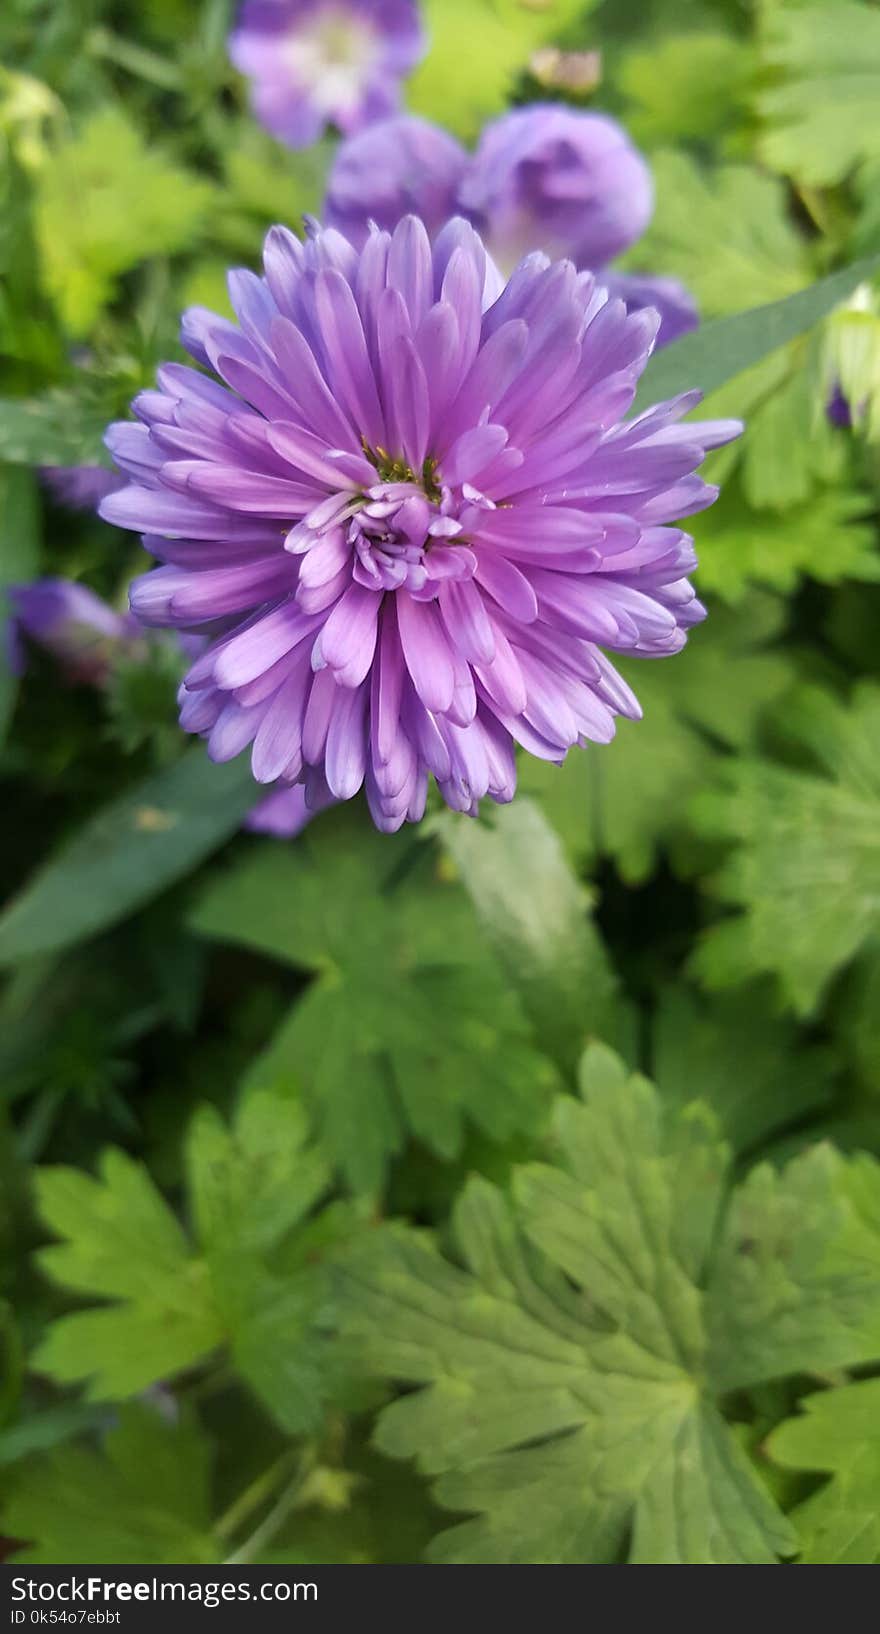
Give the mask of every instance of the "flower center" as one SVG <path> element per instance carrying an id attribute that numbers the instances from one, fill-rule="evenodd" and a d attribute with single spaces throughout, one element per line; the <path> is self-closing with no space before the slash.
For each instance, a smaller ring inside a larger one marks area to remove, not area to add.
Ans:
<path id="1" fill-rule="evenodd" d="M 352 15 L 344 8 L 323 15 L 310 24 L 299 24 L 283 46 L 284 60 L 295 81 L 307 89 L 316 105 L 329 112 L 354 108 L 359 101 L 364 81 L 373 67 L 377 52 L 376 36 L 369 23 Z"/>
<path id="2" fill-rule="evenodd" d="M 371 448 L 366 439 L 362 439 L 362 448 L 367 458 L 376 469 L 381 482 L 389 484 L 413 484 L 422 491 L 433 503 L 440 504 L 443 498 L 443 491 L 438 478 L 437 460 L 431 456 L 426 457 L 419 478 L 402 455 L 392 455 L 383 447 Z"/>
<path id="3" fill-rule="evenodd" d="M 358 492 L 339 492 L 321 503 L 288 533 L 284 547 L 292 553 L 306 555 L 326 542 L 328 568 L 338 572 L 340 546 L 350 553 L 352 578 L 363 587 L 382 592 L 405 590 L 423 601 L 437 596 L 441 580 L 471 578 L 477 563 L 465 540 L 459 514 L 460 502 L 447 485 L 441 485 L 436 460 L 427 457 L 418 478 L 404 456 L 372 448 L 363 440 L 363 452 L 376 471 L 378 481 Z M 315 575 L 306 569 L 305 582 L 310 585 Z M 320 565 L 315 560 L 315 571 L 324 572 L 324 557 Z"/>
<path id="4" fill-rule="evenodd" d="M 390 591 L 405 589 L 413 593 L 434 594 L 433 581 L 440 576 L 459 576 L 468 569 L 465 560 L 457 568 L 450 560 L 454 554 L 449 547 L 461 531 L 461 524 L 453 516 L 444 514 L 439 503 L 413 480 L 385 479 L 363 496 L 363 503 L 347 521 L 347 537 L 355 557 L 353 572 L 355 580 L 367 587 Z"/>

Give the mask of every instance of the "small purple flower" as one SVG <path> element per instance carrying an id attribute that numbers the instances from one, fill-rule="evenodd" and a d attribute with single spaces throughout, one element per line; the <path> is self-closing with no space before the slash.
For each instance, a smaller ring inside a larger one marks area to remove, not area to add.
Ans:
<path id="1" fill-rule="evenodd" d="M 118 614 L 90 588 L 63 578 L 45 579 L 10 588 L 9 595 L 14 613 L 6 633 L 9 664 L 14 674 L 21 675 L 26 667 L 21 638 L 24 634 L 55 657 L 70 681 L 102 688 L 108 680 L 114 660 L 124 653 L 146 652 L 146 642 L 157 639 L 133 614 Z M 248 830 L 293 839 L 316 813 L 305 806 L 305 789 L 300 786 L 277 788 L 256 804 L 242 825 Z M 199 656 L 206 646 L 204 636 L 180 634 L 181 661 Z"/>
<path id="2" fill-rule="evenodd" d="M 256 115 L 272 134 L 294 148 L 309 146 L 330 123 L 348 134 L 394 112 L 398 105 L 400 82 L 419 62 L 425 46 L 416 0 L 244 0 L 229 45 L 231 61 L 251 82 L 251 99 Z"/>
<path id="3" fill-rule="evenodd" d="M 99 686 L 106 677 L 116 650 L 145 633 L 132 614 L 119 614 L 86 586 L 63 578 L 45 578 L 29 584 L 10 587 L 9 596 L 17 635 L 23 634 L 52 654 L 72 681 Z"/>
<path id="4" fill-rule="evenodd" d="M 71 466 L 45 466 L 40 469 L 40 476 L 56 502 L 73 510 L 96 510 L 102 499 L 121 485 L 119 473 L 94 463 Z"/>
<path id="5" fill-rule="evenodd" d="M 658 346 L 665 346 L 698 327 L 699 315 L 695 300 L 688 290 L 676 279 L 638 274 L 627 274 L 604 269 L 599 277 L 611 296 L 623 300 L 628 311 L 632 312 L 653 308 L 659 316 Z"/>
<path id="6" fill-rule="evenodd" d="M 307 805 L 305 788 L 301 783 L 293 786 L 278 786 L 254 806 L 244 822 L 244 828 L 252 832 L 265 833 L 277 838 L 295 838 L 317 813 Z M 324 804 L 332 804 L 332 797 L 328 797 Z"/>
<path id="7" fill-rule="evenodd" d="M 134 399 L 136 421 L 110 427 L 107 444 L 132 483 L 102 503 L 104 519 L 143 533 L 145 545 L 164 565 L 134 582 L 132 609 L 148 625 L 206 629 L 210 639 L 181 688 L 181 725 L 207 738 L 210 757 L 223 762 L 249 746 L 256 781 L 304 786 L 308 808 L 365 791 L 374 820 L 386 832 L 422 815 L 431 775 L 449 807 L 474 814 L 482 797 L 509 802 L 516 784 L 514 745 L 558 763 L 573 745 L 611 740 L 617 714 L 638 718 L 639 704 L 601 649 L 656 658 L 677 652 L 704 611 L 686 577 L 696 564 L 692 541 L 673 521 L 710 505 L 717 493 L 693 474 L 707 451 L 739 433 L 735 421 L 676 424 L 700 397 L 693 392 L 625 421 L 659 323 L 652 311 L 629 314 L 586 274 L 536 253 L 522 262 L 497 300 L 480 236 L 461 219 L 447 223 L 432 247 L 423 223 L 409 216 L 390 235 L 375 228 L 359 255 L 339 233 L 317 229 L 305 245 L 280 226 L 266 236 L 263 278 L 242 270 L 229 276 L 237 324 L 196 308 L 183 316 L 183 342 L 212 375 L 172 363 L 159 368 L 158 387 Z"/>
<path id="8" fill-rule="evenodd" d="M 826 404 L 826 411 L 829 421 L 835 426 L 842 429 L 851 429 L 853 424 L 853 416 L 851 406 L 839 383 L 837 381 L 834 385 Z"/>
<path id="9" fill-rule="evenodd" d="M 463 147 L 445 131 L 414 115 L 402 115 L 375 124 L 339 146 L 331 174 L 325 210 L 326 223 L 344 233 L 359 250 L 366 242 L 372 222 L 391 232 L 407 214 L 419 215 L 432 238 L 449 219 L 461 212 L 460 191 L 470 161 Z"/>
<path id="10" fill-rule="evenodd" d="M 568 257 L 581 270 L 591 270 L 635 311 L 653 305 L 661 315 L 660 344 L 665 344 L 698 325 L 695 301 L 677 280 L 611 272 L 606 263 L 634 243 L 649 222 L 654 201 L 649 168 L 620 126 L 610 118 L 553 104 L 538 104 L 512 112 L 487 125 L 475 155 L 470 156 L 442 130 L 410 115 L 383 122 L 341 144 L 331 171 L 324 213 L 326 224 L 342 231 L 358 249 L 365 243 L 371 220 L 391 231 L 406 213 L 421 215 L 432 237 L 452 214 L 462 214 L 476 226 L 493 258 L 506 274 L 525 253 L 538 248 L 553 257 Z"/>
<path id="11" fill-rule="evenodd" d="M 486 126 L 460 194 L 468 218 L 481 230 L 490 253 L 506 273 L 529 251 L 539 246 L 552 257 L 570 256 L 578 266 L 599 269 L 635 242 L 649 222 L 653 209 L 653 185 L 648 167 L 619 124 L 607 116 L 574 110 L 558 104 L 538 104 L 513 111 Z"/>

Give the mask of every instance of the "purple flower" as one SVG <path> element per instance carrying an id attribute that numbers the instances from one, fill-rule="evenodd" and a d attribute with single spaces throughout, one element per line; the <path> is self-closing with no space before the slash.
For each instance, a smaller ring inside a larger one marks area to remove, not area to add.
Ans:
<path id="1" fill-rule="evenodd" d="M 552 256 L 570 256 L 578 266 L 598 269 L 635 242 L 649 222 L 653 209 L 653 188 L 649 168 L 617 122 L 606 116 L 574 110 L 558 104 L 538 104 L 513 111 L 486 126 L 461 192 L 461 201 L 470 219 L 482 230 L 488 248 L 504 271 L 510 271 L 525 253 L 539 246 Z"/>
<path id="2" fill-rule="evenodd" d="M 22 633 L 56 657 L 70 680 L 97 685 L 105 679 L 116 648 L 144 634 L 133 615 L 118 613 L 86 586 L 63 578 L 45 578 L 29 584 L 10 587 L 9 596 L 17 635 Z"/>
<path id="3" fill-rule="evenodd" d="M 659 315 L 658 346 L 665 346 L 698 327 L 699 315 L 695 300 L 688 290 L 676 279 L 638 274 L 625 274 L 606 269 L 599 276 L 611 296 L 623 300 L 628 310 L 632 312 L 653 308 Z"/>
<path id="4" fill-rule="evenodd" d="M 132 482 L 101 505 L 105 519 L 143 533 L 145 545 L 164 565 L 134 582 L 131 607 L 147 625 L 206 629 L 212 639 L 187 673 L 181 692 L 181 725 L 207 738 L 211 758 L 229 760 L 250 744 L 254 777 L 261 783 L 303 784 L 308 808 L 365 791 L 376 824 L 388 832 L 423 813 L 430 774 L 452 808 L 475 814 L 481 797 L 508 802 L 516 787 L 514 744 L 556 763 L 575 745 L 611 739 L 617 714 L 638 718 L 639 704 L 601 649 L 657 658 L 677 652 L 703 611 L 686 576 L 696 564 L 692 540 L 670 522 L 710 505 L 716 494 L 693 473 L 707 451 L 738 434 L 736 422 L 676 424 L 699 400 L 693 392 L 624 422 L 657 332 L 656 313 L 630 313 L 571 265 L 530 255 L 495 300 L 483 244 L 467 222 L 451 221 L 431 245 L 422 222 L 409 216 L 390 235 L 375 228 L 360 255 L 338 232 L 316 229 L 306 245 L 278 226 L 266 236 L 263 278 L 242 270 L 229 276 L 237 324 L 196 308 L 185 314 L 181 333 L 192 355 L 221 379 L 171 363 L 133 404 L 138 422 L 111 426 L 107 445 Z"/>
<path id="5" fill-rule="evenodd" d="M 295 838 L 317 813 L 306 804 L 306 792 L 302 783 L 294 786 L 280 786 L 276 788 L 254 806 L 244 822 L 244 827 L 252 832 L 265 833 L 277 838 Z M 332 799 L 328 797 L 324 804 L 332 804 Z"/>
<path id="6" fill-rule="evenodd" d="M 45 466 L 40 469 L 40 476 L 55 500 L 71 510 L 96 510 L 102 499 L 121 485 L 118 473 L 99 465 L 85 464 L 72 466 Z"/>
<path id="7" fill-rule="evenodd" d="M 660 345 L 697 326 L 698 316 L 693 298 L 676 280 L 610 272 L 606 263 L 636 241 L 652 216 L 653 192 L 649 169 L 620 126 L 609 117 L 540 103 L 511 113 L 487 125 L 476 153 L 472 157 L 442 130 L 410 115 L 385 121 L 341 144 L 331 172 L 325 206 L 325 222 L 343 232 L 358 249 L 365 243 L 372 220 L 390 231 L 408 213 L 420 215 L 432 235 L 456 212 L 475 224 L 493 258 L 506 274 L 525 253 L 536 249 L 573 260 L 580 270 L 592 270 L 635 311 L 653 305 L 661 315 Z"/>
<path id="8" fill-rule="evenodd" d="M 330 123 L 349 133 L 394 112 L 399 103 L 399 82 L 420 61 L 425 45 L 416 0 L 244 0 L 228 48 L 235 66 L 251 80 L 251 99 L 256 115 L 271 133 L 292 147 L 308 147 Z"/>
<path id="9" fill-rule="evenodd" d="M 433 237 L 448 220 L 461 212 L 460 191 L 470 161 L 463 147 L 445 131 L 414 115 L 401 115 L 371 126 L 360 134 L 340 144 L 331 173 L 325 209 L 326 223 L 344 233 L 358 250 L 364 246 L 372 223 L 391 232 L 407 214 L 419 215 Z"/>
<path id="10" fill-rule="evenodd" d="M 842 429 L 851 429 L 853 425 L 853 414 L 851 405 L 840 384 L 836 380 L 826 403 L 826 413 L 829 421 L 835 426 Z"/>
<path id="11" fill-rule="evenodd" d="M 21 638 L 23 633 L 55 657 L 70 680 L 100 687 L 108 680 L 113 659 L 123 652 L 134 652 L 155 636 L 132 614 L 118 614 L 92 590 L 72 580 L 48 578 L 9 588 L 13 614 L 7 634 L 10 665 L 16 675 L 25 669 Z M 279 787 L 257 803 L 245 820 L 244 828 L 287 838 L 295 837 L 315 813 L 306 807 L 304 787 Z M 204 636 L 180 635 L 181 660 L 198 656 L 205 648 Z"/>

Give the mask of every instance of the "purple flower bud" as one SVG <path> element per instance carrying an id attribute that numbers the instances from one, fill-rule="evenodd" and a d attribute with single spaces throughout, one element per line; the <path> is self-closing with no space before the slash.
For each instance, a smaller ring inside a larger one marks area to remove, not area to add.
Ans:
<path id="1" fill-rule="evenodd" d="M 601 274 L 601 280 L 612 296 L 623 300 L 630 312 L 652 308 L 658 312 L 661 319 L 657 345 L 666 345 L 699 326 L 699 315 L 695 300 L 688 290 L 676 279 L 638 274 L 625 274 L 606 269 Z"/>
<path id="2" fill-rule="evenodd" d="M 243 827 L 253 832 L 269 834 L 277 838 L 294 839 L 321 809 L 319 804 L 311 807 L 306 802 L 306 791 L 302 784 L 291 786 L 280 785 L 254 806 L 244 821 Z M 335 803 L 329 793 L 324 805 Z"/>
<path id="3" fill-rule="evenodd" d="M 119 487 L 121 480 L 117 472 L 95 464 L 85 464 L 70 466 L 45 466 L 40 469 L 40 476 L 56 502 L 73 510 L 96 510 L 102 499 Z"/>
<path id="4" fill-rule="evenodd" d="M 419 117 L 403 115 L 371 126 L 340 146 L 330 174 L 324 212 L 324 224 L 342 231 L 358 249 L 367 239 L 370 220 L 389 232 L 408 214 L 420 215 L 432 237 L 458 210 L 458 193 L 469 163 L 465 150 L 446 132 Z"/>
<path id="5" fill-rule="evenodd" d="M 394 112 L 398 106 L 400 80 L 412 70 L 423 54 L 425 44 L 415 0 L 244 0 L 228 47 L 233 64 L 251 80 L 251 100 L 256 115 L 271 133 L 294 148 L 309 146 L 331 124 L 349 134 Z"/>
<path id="6" fill-rule="evenodd" d="M 646 228 L 653 210 L 653 187 L 648 167 L 619 124 L 607 116 L 577 111 L 557 104 L 538 104 L 511 112 L 486 127 L 460 193 L 461 204 L 484 238 L 488 249 L 505 273 L 509 273 L 524 254 L 539 247 L 552 257 L 569 257 L 578 266 L 597 270 L 632 244 Z"/>
<path id="7" fill-rule="evenodd" d="M 844 429 L 851 429 L 853 422 L 853 418 L 850 404 L 839 383 L 836 382 L 826 405 L 826 411 L 829 421 L 837 427 Z"/>
<path id="8" fill-rule="evenodd" d="M 11 587 L 9 596 L 17 629 L 54 656 L 72 681 L 98 685 L 105 679 L 115 649 L 143 635 L 137 620 L 130 615 L 117 613 L 86 586 L 61 578 L 46 578 L 29 584 Z"/>
<path id="9" fill-rule="evenodd" d="M 105 682 L 113 657 L 121 650 L 154 638 L 132 614 L 118 614 L 85 585 L 60 578 L 49 578 L 10 588 L 9 597 L 14 612 L 5 632 L 8 664 L 16 676 L 25 669 L 22 633 L 50 653 L 61 665 L 69 680 L 99 687 Z M 295 838 L 321 807 L 307 808 L 303 786 L 288 787 L 281 785 L 256 804 L 244 822 L 244 828 L 284 838 Z M 179 634 L 182 668 L 185 659 L 194 660 L 206 648 L 203 635 Z"/>

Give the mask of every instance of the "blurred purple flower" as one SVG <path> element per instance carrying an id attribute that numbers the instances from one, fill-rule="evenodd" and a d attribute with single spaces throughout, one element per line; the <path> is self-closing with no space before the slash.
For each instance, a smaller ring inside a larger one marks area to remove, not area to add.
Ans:
<path id="1" fill-rule="evenodd" d="M 26 666 L 21 639 L 22 633 L 57 659 L 70 681 L 101 687 L 108 679 L 113 660 L 124 651 L 135 650 L 154 635 L 133 614 L 118 614 L 89 587 L 61 578 L 49 578 L 10 588 L 9 595 L 13 613 L 7 637 L 11 667 L 20 675 Z M 306 808 L 303 787 L 276 789 L 255 806 L 243 827 L 281 837 L 295 837 L 314 814 Z M 180 636 L 181 660 L 194 657 L 205 648 L 203 636 Z"/>
<path id="2" fill-rule="evenodd" d="M 311 809 L 306 802 L 306 791 L 302 784 L 291 786 L 279 786 L 254 806 L 244 822 L 244 827 L 253 832 L 265 833 L 280 838 L 295 838 L 317 813 L 317 809 Z M 332 798 L 328 796 L 325 805 L 333 804 Z"/>
<path id="3" fill-rule="evenodd" d="M 658 347 L 667 345 L 699 326 L 699 315 L 695 300 L 688 290 L 676 279 L 639 274 L 627 274 L 605 269 L 599 275 L 610 295 L 624 301 L 628 311 L 633 312 L 653 308 L 659 315 Z"/>
<path id="4" fill-rule="evenodd" d="M 482 232 L 488 249 L 506 273 L 529 251 L 539 247 L 553 257 L 569 256 L 578 266 L 599 269 L 633 243 L 645 229 L 653 211 L 653 189 L 650 170 L 621 127 L 611 118 L 554 104 L 539 104 L 515 110 L 486 126 L 460 192 L 464 210 Z"/>
<path id="5" fill-rule="evenodd" d="M 40 468 L 40 476 L 56 502 L 74 510 L 96 510 L 102 499 L 121 485 L 121 479 L 117 472 L 96 464 L 69 466 L 45 466 Z"/>
<path id="6" fill-rule="evenodd" d="M 145 633 L 134 615 L 117 613 L 87 586 L 61 578 L 45 578 L 29 584 L 10 587 L 9 598 L 17 635 L 23 634 L 53 655 L 69 679 L 76 682 L 99 685 L 106 677 L 116 650 Z"/>
<path id="7" fill-rule="evenodd" d="M 426 47 L 416 0 L 244 0 L 228 44 L 232 63 L 251 80 L 251 100 L 256 115 L 272 134 L 292 147 L 305 147 L 317 139 L 329 123 L 349 134 L 394 112 L 399 103 L 399 83 L 418 63 Z"/>
<path id="8" fill-rule="evenodd" d="M 837 427 L 844 429 L 851 429 L 853 424 L 853 417 L 850 404 L 839 383 L 836 383 L 826 404 L 826 413 L 831 423 Z"/>
<path id="9" fill-rule="evenodd" d="M 332 168 L 325 208 L 325 223 L 342 231 L 359 250 L 367 240 L 371 221 L 389 232 L 408 214 L 419 215 L 433 237 L 450 218 L 462 212 L 459 195 L 470 159 L 462 146 L 445 131 L 416 116 L 402 115 L 373 125 L 340 145 Z"/>
<path id="10" fill-rule="evenodd" d="M 482 241 L 464 220 L 448 222 L 432 247 L 422 222 L 407 216 L 391 236 L 376 229 L 359 255 L 339 233 L 316 229 L 306 245 L 278 226 L 266 236 L 263 278 L 242 270 L 229 276 L 238 325 L 195 308 L 183 316 L 183 342 L 221 380 L 176 364 L 160 367 L 157 388 L 134 399 L 137 421 L 111 426 L 106 443 L 132 484 L 102 502 L 106 520 L 139 532 L 162 565 L 132 586 L 132 608 L 150 626 L 206 627 L 211 639 L 181 688 L 181 725 L 207 738 L 211 758 L 228 761 L 250 744 L 257 782 L 303 784 L 308 808 L 352 797 L 363 784 L 375 823 L 388 832 L 422 816 L 430 773 L 451 808 L 475 814 L 482 796 L 508 802 L 515 790 L 514 744 L 556 763 L 575 745 L 612 738 L 617 714 L 639 717 L 638 703 L 600 648 L 655 658 L 677 652 L 703 611 L 686 576 L 696 563 L 691 538 L 669 522 L 710 505 L 716 493 L 693 474 L 707 450 L 738 434 L 736 422 L 675 424 L 699 399 L 693 392 L 623 422 L 655 340 L 656 314 L 629 314 L 587 275 L 534 253 L 494 301 Z"/>
<path id="11" fill-rule="evenodd" d="M 591 270 L 635 311 L 654 305 L 661 315 L 660 345 L 698 326 L 697 308 L 690 294 L 675 280 L 611 272 L 606 264 L 638 239 L 650 220 L 654 194 L 648 167 L 621 127 L 611 118 L 554 104 L 539 104 L 511 112 L 486 126 L 476 153 L 470 156 L 442 130 L 410 115 L 385 121 L 341 144 L 330 175 L 324 213 L 325 223 L 342 231 L 358 249 L 365 243 L 371 220 L 390 231 L 407 213 L 420 215 L 432 235 L 456 212 L 475 224 L 502 273 L 509 273 L 523 254 L 538 248 L 553 257 L 570 257 L 580 270 Z"/>

